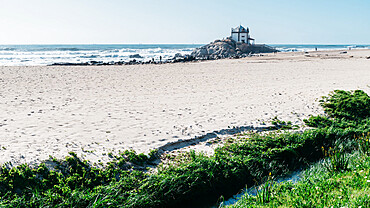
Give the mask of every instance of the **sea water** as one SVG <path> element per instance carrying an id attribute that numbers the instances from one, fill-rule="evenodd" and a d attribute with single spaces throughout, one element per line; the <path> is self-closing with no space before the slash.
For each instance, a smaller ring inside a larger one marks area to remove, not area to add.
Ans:
<path id="1" fill-rule="evenodd" d="M 358 49 L 369 49 L 370 45 L 358 45 L 354 44 L 340 45 L 335 45 L 311 44 L 304 44 L 300 45 L 294 44 L 271 44 L 270 46 L 274 47 L 278 50 L 284 52 L 306 52 L 313 51 L 318 50 L 316 51 L 335 50 L 339 50 Z"/>
<path id="2" fill-rule="evenodd" d="M 127 62 L 134 59 L 138 61 L 148 61 L 153 59 L 158 62 L 161 57 L 163 61 L 173 58 L 177 54 L 181 54 L 182 56 L 190 54 L 194 49 L 202 46 L 204 44 L 112 44 L 90 45 L 85 45 L 0 45 L 0 66 L 20 66 L 24 65 L 28 66 L 37 65 L 49 65 L 55 63 L 82 63 L 94 61 L 109 63 L 121 61 Z M 270 45 L 281 51 L 304 51 L 325 50 L 345 49 L 354 48 L 370 48 L 370 45 L 354 45 L 350 44 L 346 45 L 294 45 L 272 44 Z M 138 54 L 143 58 L 130 58 L 130 56 L 134 55 Z"/>
<path id="3" fill-rule="evenodd" d="M 20 66 L 24 65 L 28 66 L 35 65 L 49 65 L 55 63 L 83 63 L 92 61 L 103 62 L 113 62 L 124 61 L 126 62 L 135 59 L 138 61 L 148 61 L 153 59 L 159 61 L 161 57 L 163 61 L 174 57 L 177 54 L 186 55 L 191 53 L 196 48 L 202 45 L 190 44 L 109 44 L 101 45 L 0 45 L 0 66 Z M 143 58 L 130 58 L 130 55 L 134 55 L 138 54 Z"/>

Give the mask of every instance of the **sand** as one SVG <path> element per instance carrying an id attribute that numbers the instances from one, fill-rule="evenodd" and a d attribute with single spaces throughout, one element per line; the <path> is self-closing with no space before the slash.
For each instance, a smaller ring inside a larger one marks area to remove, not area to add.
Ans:
<path id="1" fill-rule="evenodd" d="M 63 158 L 72 150 L 80 156 L 93 162 L 105 162 L 109 160 L 107 153 L 132 148 L 138 152 L 145 152 L 181 140 L 193 139 L 217 131 L 228 133 L 234 127 L 264 127 L 274 117 L 300 125 L 307 116 L 323 113 L 317 102 L 318 98 L 336 89 L 352 90 L 361 89 L 370 94 L 370 58 L 370 50 L 352 50 L 345 53 L 338 51 L 327 51 L 304 53 L 281 53 L 238 59 L 230 59 L 200 62 L 155 65 L 54 67 L 50 66 L 14 67 L 0 67 L 0 164 L 10 161 L 13 165 L 25 162 L 35 164 L 52 156 Z"/>

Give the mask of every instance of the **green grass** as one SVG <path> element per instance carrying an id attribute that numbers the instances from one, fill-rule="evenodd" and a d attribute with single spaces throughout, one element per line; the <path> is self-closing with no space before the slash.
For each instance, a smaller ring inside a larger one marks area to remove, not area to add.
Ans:
<path id="1" fill-rule="evenodd" d="M 330 159 L 317 163 L 303 173 L 303 178 L 295 184 L 289 182 L 285 182 L 271 185 L 267 196 L 264 197 L 269 199 L 267 200 L 261 201 L 259 196 L 244 195 L 236 204 L 227 207 L 233 208 L 244 207 L 357 207 L 370 207 L 370 158 L 366 155 L 362 155 L 358 152 L 351 154 L 346 154 L 346 156 L 349 160 L 349 168 L 345 171 L 336 171 L 328 170 L 325 163 L 328 163 Z"/>
<path id="2" fill-rule="evenodd" d="M 102 168 L 94 167 L 87 161 L 81 161 L 74 152 L 63 160 L 50 159 L 54 168 L 50 168 L 50 161 L 37 167 L 30 167 L 26 164 L 11 169 L 5 165 L 0 169 L 0 205 L 8 207 L 172 207 L 203 198 L 209 197 L 217 199 L 221 195 L 225 195 L 237 192 L 242 187 L 254 185 L 255 181 L 268 177 L 269 173 L 275 176 L 281 175 L 305 166 L 317 161 L 325 156 L 325 150 L 332 148 L 341 140 L 340 152 L 331 152 L 334 156 L 326 169 L 339 174 L 351 167 L 343 153 L 353 151 L 354 146 L 358 144 L 356 139 L 370 132 L 370 124 L 368 116 L 355 116 L 353 112 L 363 113 L 359 108 L 369 108 L 370 102 L 362 102 L 362 98 L 367 100 L 368 96 L 361 92 L 354 92 L 336 91 L 321 102 L 328 116 L 312 117 L 306 123 L 317 128 L 301 132 L 288 132 L 280 131 L 264 134 L 252 133 L 236 139 L 230 139 L 225 145 L 215 149 L 214 155 L 208 156 L 201 153 L 190 152 L 174 158 L 169 163 L 159 165 L 152 174 L 141 170 L 147 165 L 153 165 L 153 161 L 159 156 L 158 152 L 152 151 L 149 155 L 139 154 L 133 151 L 124 151 L 117 155 L 109 154 L 114 160 Z M 272 200 L 264 192 L 260 201 L 264 202 Z M 341 111 L 333 110 L 340 107 Z M 361 145 L 366 149 L 366 143 Z"/>
<path id="3" fill-rule="evenodd" d="M 277 118 L 279 117 L 275 116 L 271 121 L 271 124 L 275 126 L 270 128 L 272 130 L 276 129 L 276 130 L 280 129 L 281 130 L 289 130 L 293 129 L 294 130 L 299 129 L 299 126 L 297 125 L 293 125 L 291 121 L 285 122 L 287 121 L 283 121 Z"/>

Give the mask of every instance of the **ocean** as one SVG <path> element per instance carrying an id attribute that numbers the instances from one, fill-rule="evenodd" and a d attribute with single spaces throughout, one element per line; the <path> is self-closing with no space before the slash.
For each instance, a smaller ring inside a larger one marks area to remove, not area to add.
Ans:
<path id="1" fill-rule="evenodd" d="M 318 50 L 332 50 L 351 49 L 369 49 L 370 47 L 370 45 L 362 45 L 352 44 L 340 45 L 336 45 L 312 44 L 313 45 L 305 44 L 300 45 L 294 44 L 268 44 L 273 47 L 274 47 L 278 50 L 284 52 L 306 52 Z"/>
<path id="2" fill-rule="evenodd" d="M 38 65 L 49 65 L 55 63 L 82 63 L 91 61 L 104 62 L 108 62 L 129 61 L 135 59 L 138 61 L 148 61 L 154 58 L 157 62 L 161 56 L 163 61 L 172 58 L 177 54 L 186 55 L 191 53 L 193 49 L 201 46 L 202 45 L 190 44 L 108 44 L 100 44 L 98 45 L 0 45 L 0 66 L 20 66 L 27 65 L 25 66 Z M 130 56 L 134 55 L 138 54 L 143 58 L 130 58 Z"/>
<path id="3" fill-rule="evenodd" d="M 87 45 L 0 45 L 0 66 L 21 66 L 44 65 L 50 65 L 54 63 L 83 63 L 93 61 L 108 63 L 107 62 L 129 61 L 135 59 L 138 61 L 148 61 L 153 59 L 158 62 L 161 56 L 163 61 L 173 58 L 177 54 L 185 55 L 190 54 L 192 50 L 203 45 L 204 44 L 103 44 L 91 45 L 85 44 Z M 370 45 L 354 45 L 350 44 L 346 45 L 296 45 L 268 44 L 282 51 L 312 51 L 316 49 L 319 50 L 329 50 L 355 48 L 370 48 Z M 134 54 L 139 54 L 140 58 L 131 58 Z"/>

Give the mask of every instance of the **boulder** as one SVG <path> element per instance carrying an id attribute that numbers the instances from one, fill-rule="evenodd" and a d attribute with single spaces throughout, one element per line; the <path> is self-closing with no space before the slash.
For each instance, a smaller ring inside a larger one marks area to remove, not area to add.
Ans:
<path id="1" fill-rule="evenodd" d="M 129 55 L 129 58 L 143 58 L 143 57 L 139 55 L 141 54 L 135 54 L 133 55 Z"/>
<path id="2" fill-rule="evenodd" d="M 245 43 L 238 43 L 230 38 L 226 38 L 222 40 L 217 40 L 201 47 L 193 50 L 191 54 L 195 59 L 216 59 L 223 58 L 236 57 L 245 56 L 252 53 L 264 53 L 277 52 L 277 50 L 269 46 L 261 44 L 257 45 L 249 45 Z"/>
<path id="3" fill-rule="evenodd" d="M 183 58 L 184 56 L 180 53 L 176 53 L 174 57 L 175 58 Z"/>

